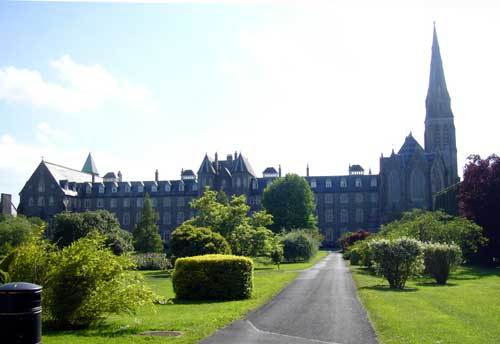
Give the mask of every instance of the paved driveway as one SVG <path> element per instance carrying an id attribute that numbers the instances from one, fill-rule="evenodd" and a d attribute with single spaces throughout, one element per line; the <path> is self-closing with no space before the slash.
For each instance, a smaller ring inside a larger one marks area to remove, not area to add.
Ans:
<path id="1" fill-rule="evenodd" d="M 313 267 L 301 273 L 298 278 L 267 304 L 248 315 L 246 319 L 237 321 L 218 331 L 212 336 L 201 342 L 205 344 L 248 344 L 253 343 L 264 344 L 273 344 L 277 343 L 296 344 L 324 343 L 335 344 L 373 344 L 377 343 L 376 337 L 363 307 L 358 300 L 354 283 L 350 272 L 339 253 L 332 253 Z"/>

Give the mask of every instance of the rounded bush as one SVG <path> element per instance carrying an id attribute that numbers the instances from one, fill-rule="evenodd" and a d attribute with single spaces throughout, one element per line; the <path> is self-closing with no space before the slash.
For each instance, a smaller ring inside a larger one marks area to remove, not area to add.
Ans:
<path id="1" fill-rule="evenodd" d="M 183 224 L 171 233 L 170 247 L 170 251 L 173 256 L 177 258 L 210 254 L 230 254 L 231 252 L 230 246 L 224 237 L 218 233 L 214 232 L 208 228 L 198 227 L 188 224 Z"/>
<path id="2" fill-rule="evenodd" d="M 291 262 L 303 261 L 307 261 L 314 256 L 318 249 L 318 244 L 311 236 L 306 233 L 302 231 L 294 231 L 287 234 L 283 239 L 283 251 L 285 260 Z"/>
<path id="3" fill-rule="evenodd" d="M 422 261 L 423 259 L 423 245 L 420 241 L 405 237 L 393 240 L 381 239 L 370 242 L 369 246 L 377 269 L 388 281 L 391 288 L 403 289 L 408 278 L 412 275 L 421 271 L 423 267 Z"/>
<path id="4" fill-rule="evenodd" d="M 450 271 L 455 267 L 461 263 L 462 255 L 459 245 L 451 244 L 430 243 L 425 245 L 424 250 L 424 263 L 426 272 L 435 279 L 438 284 L 444 285 L 448 279 Z"/>
<path id="5" fill-rule="evenodd" d="M 205 255 L 200 256 L 180 258 L 176 260 L 174 272 L 172 278 L 174 291 L 178 299 L 203 300 L 216 300 L 243 299 L 251 297 L 253 286 L 253 263 L 251 259 L 244 257 L 228 255 Z"/>
<path id="6" fill-rule="evenodd" d="M 133 259 L 136 265 L 136 270 L 166 270 L 172 268 L 172 264 L 165 254 L 161 253 L 138 253 L 133 256 Z"/>

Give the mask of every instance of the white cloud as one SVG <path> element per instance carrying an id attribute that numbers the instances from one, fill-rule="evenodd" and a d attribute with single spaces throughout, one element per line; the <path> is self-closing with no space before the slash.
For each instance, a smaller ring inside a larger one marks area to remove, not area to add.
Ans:
<path id="1" fill-rule="evenodd" d="M 59 80 L 55 82 L 45 80 L 38 70 L 21 69 L 11 66 L 0 69 L 0 100 L 18 103 L 25 103 L 36 107 L 49 109 L 64 112 L 78 112 L 93 109 L 108 104 L 114 104 L 137 107 L 151 104 L 150 93 L 145 87 L 135 85 L 125 80 L 117 78 L 100 65 L 85 65 L 77 63 L 70 56 L 66 55 L 58 59 L 50 62 L 50 66 L 55 72 Z"/>

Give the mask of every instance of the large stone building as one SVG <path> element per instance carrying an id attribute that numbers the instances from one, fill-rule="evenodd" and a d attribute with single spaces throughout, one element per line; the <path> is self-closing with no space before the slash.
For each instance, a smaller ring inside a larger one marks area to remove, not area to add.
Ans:
<path id="1" fill-rule="evenodd" d="M 389 157 L 380 157 L 380 174 L 365 173 L 360 165 L 349 166 L 348 174 L 337 176 L 310 176 L 308 167 L 306 177 L 314 193 L 319 226 L 328 241 L 332 242 L 344 231 L 359 229 L 375 230 L 395 212 L 415 208 L 432 208 L 432 194 L 458 181 L 454 122 L 444 75 L 436 32 L 434 29 L 429 85 L 426 103 L 425 134 L 425 149 L 409 133 L 397 154 L 393 151 Z M 252 210 L 259 209 L 263 192 L 266 186 L 281 175 L 281 168 L 268 167 L 260 177 L 255 173 L 247 159 L 240 153 L 229 154 L 221 161 L 216 153 L 213 159 L 206 154 L 196 175 L 192 170 L 182 170 L 179 180 L 161 180 L 157 170 L 153 181 L 124 181 L 121 173 L 110 172 L 100 177 L 90 153 L 81 171 L 44 161 L 40 163 L 20 193 L 19 212 L 29 216 L 37 216 L 46 219 L 63 210 L 78 211 L 106 209 L 116 214 L 123 228 L 131 230 L 139 220 L 145 194 L 149 194 L 160 216 L 160 230 L 165 240 L 174 228 L 193 215 L 189 202 L 200 195 L 206 186 L 231 194 L 245 194 Z"/>

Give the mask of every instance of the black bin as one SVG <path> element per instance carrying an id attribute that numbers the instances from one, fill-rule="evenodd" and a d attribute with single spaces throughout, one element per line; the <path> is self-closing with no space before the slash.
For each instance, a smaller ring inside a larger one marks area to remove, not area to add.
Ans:
<path id="1" fill-rule="evenodd" d="M 2 343 L 23 344 L 34 344 L 41 343 L 41 297 L 42 287 L 38 285 L 22 282 L 14 282 L 0 286 L 0 340 Z"/>

